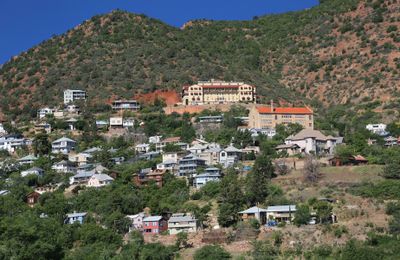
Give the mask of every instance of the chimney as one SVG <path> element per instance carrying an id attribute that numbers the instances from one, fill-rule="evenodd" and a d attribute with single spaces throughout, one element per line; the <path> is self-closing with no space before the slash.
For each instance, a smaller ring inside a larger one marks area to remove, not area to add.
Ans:
<path id="1" fill-rule="evenodd" d="M 270 102 L 271 108 L 271 112 L 274 112 L 273 100 L 271 98 L 271 104 Z"/>

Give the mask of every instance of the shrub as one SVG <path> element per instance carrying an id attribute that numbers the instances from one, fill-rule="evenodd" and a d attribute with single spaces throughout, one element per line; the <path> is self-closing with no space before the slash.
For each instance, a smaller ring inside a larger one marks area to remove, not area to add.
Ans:
<path id="1" fill-rule="evenodd" d="M 217 245 L 207 245 L 197 250 L 194 255 L 194 260 L 205 260 L 224 259 L 230 259 L 231 255 L 224 249 L 221 246 Z"/>
<path id="2" fill-rule="evenodd" d="M 252 228 L 257 229 L 261 228 L 260 227 L 260 222 L 256 219 L 251 219 L 249 222 Z"/>

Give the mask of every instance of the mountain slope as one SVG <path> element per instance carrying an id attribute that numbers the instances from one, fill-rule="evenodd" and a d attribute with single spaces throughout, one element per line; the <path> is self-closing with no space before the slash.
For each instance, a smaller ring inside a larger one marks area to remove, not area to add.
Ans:
<path id="1" fill-rule="evenodd" d="M 382 100 L 388 108 L 399 96 L 400 38 L 400 4 L 397 0 L 377 1 L 339 0 L 323 0 L 320 6 L 304 11 L 255 18 L 251 21 L 192 21 L 180 29 L 169 26 L 159 21 L 142 16 L 120 11 L 94 17 L 62 35 L 54 37 L 22 54 L 5 64 L 0 71 L 0 111 L 12 118 L 34 114 L 34 109 L 45 104 L 56 105 L 62 101 L 62 91 L 67 88 L 83 88 L 88 90 L 91 104 L 99 104 L 114 97 L 131 98 L 135 93 L 162 88 L 180 88 L 182 84 L 213 78 L 244 81 L 257 85 L 264 100 L 274 99 L 296 103 L 312 99 L 320 101 L 327 105 L 339 103 Z"/>

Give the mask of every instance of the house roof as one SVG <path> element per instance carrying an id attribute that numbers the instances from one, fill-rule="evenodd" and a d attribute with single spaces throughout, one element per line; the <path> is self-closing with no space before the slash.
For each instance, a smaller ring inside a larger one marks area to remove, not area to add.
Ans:
<path id="1" fill-rule="evenodd" d="M 142 143 L 144 144 L 139 144 L 135 146 L 136 148 L 149 147 L 150 145 L 146 143 Z"/>
<path id="2" fill-rule="evenodd" d="M 154 176 L 161 175 L 165 174 L 166 171 L 165 170 L 161 170 L 155 169 L 157 170 L 152 170 L 151 172 L 146 175 L 149 176 Z"/>
<path id="3" fill-rule="evenodd" d="M 357 155 L 353 157 L 355 158 L 354 159 L 358 161 L 368 161 L 366 158 L 361 155 Z"/>
<path id="4" fill-rule="evenodd" d="M 66 137 L 63 137 L 58 139 L 54 141 L 53 142 L 53 143 L 62 142 L 72 142 L 76 143 L 77 142 L 71 139 Z"/>
<path id="5" fill-rule="evenodd" d="M 179 137 L 169 137 L 164 139 L 160 142 L 172 143 L 173 142 L 179 142 L 181 138 Z"/>
<path id="6" fill-rule="evenodd" d="M 273 107 L 272 110 L 270 106 L 259 106 L 261 107 L 257 107 L 257 111 L 261 114 L 313 114 L 313 111 L 308 107 Z"/>
<path id="7" fill-rule="evenodd" d="M 0 190 L 0 196 L 6 195 L 10 193 L 10 191 L 8 190 Z"/>
<path id="8" fill-rule="evenodd" d="M 79 171 L 75 176 L 74 174 L 73 178 L 81 178 L 90 177 L 94 175 L 96 173 L 94 173 L 95 171 L 93 170 L 91 171 Z"/>
<path id="9" fill-rule="evenodd" d="M 73 212 L 75 213 L 71 213 L 67 214 L 67 217 L 70 218 L 79 217 L 83 217 L 87 215 L 87 213 L 85 212 Z"/>
<path id="10" fill-rule="evenodd" d="M 90 178 L 95 178 L 99 180 L 100 181 L 109 181 L 107 180 L 113 181 L 114 179 L 108 175 L 106 174 L 95 174 Z"/>
<path id="11" fill-rule="evenodd" d="M 71 166 L 74 164 L 72 163 L 71 162 L 66 160 L 62 160 L 62 161 L 56 163 L 53 165 L 62 165 Z"/>
<path id="12" fill-rule="evenodd" d="M 144 217 L 143 222 L 145 222 L 158 221 L 162 219 L 162 216 L 150 216 L 145 218 Z"/>
<path id="13" fill-rule="evenodd" d="M 320 131 L 307 128 L 300 131 L 300 132 L 292 136 L 290 136 L 286 139 L 289 140 L 301 140 L 309 138 L 316 138 L 314 139 L 325 141 L 329 139 L 329 138 L 320 132 Z"/>
<path id="14" fill-rule="evenodd" d="M 231 145 L 228 146 L 228 147 L 223 150 L 227 152 L 233 152 L 239 153 L 243 152 L 239 149 L 238 149 Z"/>
<path id="15" fill-rule="evenodd" d="M 28 155 L 24 157 L 23 157 L 17 160 L 20 161 L 24 161 L 37 160 L 38 158 L 33 155 Z"/>
<path id="16" fill-rule="evenodd" d="M 196 221 L 196 220 L 193 216 L 189 216 L 188 215 L 184 216 L 171 216 L 169 220 L 167 221 L 170 222 L 183 222 Z"/>
<path id="17" fill-rule="evenodd" d="M 216 170 L 220 171 L 220 169 L 215 167 L 209 167 L 204 170 L 206 171 L 216 171 Z"/>
<path id="18" fill-rule="evenodd" d="M 296 144 L 282 144 L 277 146 L 276 145 L 276 149 L 282 149 L 297 148 L 295 147 L 299 148 L 300 147 Z"/>
<path id="19" fill-rule="evenodd" d="M 102 151 L 102 149 L 98 147 L 91 147 L 93 148 L 89 148 L 83 151 L 83 153 L 85 153 L 89 154 Z"/>
<path id="20" fill-rule="evenodd" d="M 44 172 L 44 170 L 38 167 L 34 167 L 30 168 L 24 171 L 25 172 L 31 172 L 35 171 L 40 172 Z"/>
<path id="21" fill-rule="evenodd" d="M 218 178 L 222 176 L 218 173 L 209 173 L 205 172 L 200 174 L 199 174 L 194 177 L 194 178 L 198 179 L 196 178 L 211 177 L 218 177 Z"/>
<path id="22" fill-rule="evenodd" d="M 268 212 L 283 212 L 296 211 L 296 205 L 278 205 L 276 206 L 270 206 L 265 210 Z"/>
<path id="23" fill-rule="evenodd" d="M 265 209 L 260 208 L 256 206 L 254 206 L 246 210 L 239 212 L 239 214 L 253 214 L 261 212 L 267 212 L 267 210 Z"/>
<path id="24" fill-rule="evenodd" d="M 187 150 L 193 150 L 202 149 L 200 150 L 204 149 L 207 149 L 207 145 L 197 144 L 194 145 L 188 148 L 190 149 Z"/>
<path id="25" fill-rule="evenodd" d="M 140 213 L 133 215 L 127 215 L 126 217 L 132 220 L 133 219 L 140 217 L 141 217 L 145 216 L 145 212 L 140 212 Z"/>

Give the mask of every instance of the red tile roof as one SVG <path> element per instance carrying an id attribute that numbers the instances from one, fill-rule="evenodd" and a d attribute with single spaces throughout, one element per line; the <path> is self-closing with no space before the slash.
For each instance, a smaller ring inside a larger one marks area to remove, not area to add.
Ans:
<path id="1" fill-rule="evenodd" d="M 241 86 L 237 85 L 203 85 L 200 87 L 205 88 L 238 88 Z"/>
<path id="2" fill-rule="evenodd" d="M 258 112 L 262 114 L 313 114 L 313 111 L 308 107 L 274 107 L 272 112 L 270 106 L 266 106 L 262 107 L 257 107 Z"/>
<path id="3" fill-rule="evenodd" d="M 162 142 L 169 143 L 180 142 L 180 137 L 170 137 L 163 139 Z"/>

